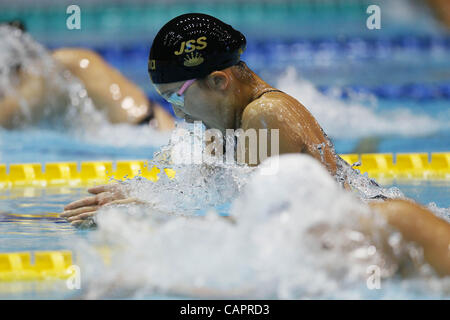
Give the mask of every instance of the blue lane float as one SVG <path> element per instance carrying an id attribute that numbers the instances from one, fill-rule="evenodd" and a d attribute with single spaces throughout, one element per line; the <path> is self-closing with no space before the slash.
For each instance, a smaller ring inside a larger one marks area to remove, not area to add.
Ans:
<path id="1" fill-rule="evenodd" d="M 245 54 L 269 56 L 280 56 L 279 52 L 284 56 L 290 56 L 298 54 L 299 50 L 314 53 L 326 51 L 344 55 L 359 56 L 369 58 L 376 58 L 379 56 L 391 51 L 402 52 L 418 52 L 426 53 L 432 51 L 450 51 L 450 36 L 413 36 L 405 35 L 387 38 L 364 38 L 360 37 L 338 38 L 298 39 L 282 41 L 278 40 L 274 41 L 258 41 L 249 43 Z M 95 47 L 92 48 L 108 59 L 115 60 L 134 58 L 139 59 L 148 58 L 149 44 L 145 43 L 138 43 L 124 47 L 113 46 Z"/>
<path id="2" fill-rule="evenodd" d="M 371 94 L 382 99 L 409 99 L 422 101 L 427 100 L 446 99 L 444 100 L 450 99 L 450 83 L 423 84 L 419 83 L 407 84 L 399 85 L 387 84 L 371 87 L 359 85 L 353 85 L 340 87 L 321 85 L 317 87 L 319 91 L 327 95 L 331 94 L 340 98 L 345 99 L 351 98 L 352 94 Z"/>
<path id="3" fill-rule="evenodd" d="M 436 36 L 432 35 L 418 36 L 405 35 L 386 38 L 370 38 L 354 37 L 342 38 L 298 39 L 291 41 L 284 41 L 280 40 L 259 42 L 249 42 L 248 47 L 242 58 L 250 60 L 257 64 L 265 64 L 269 61 L 273 63 L 278 63 L 308 60 L 316 54 L 325 52 L 336 57 L 340 56 L 355 59 L 362 59 L 366 60 L 390 57 L 394 52 L 401 54 L 415 53 L 430 54 L 437 52 L 448 54 L 450 50 L 450 36 Z M 363 93 L 372 94 L 383 99 L 410 99 L 419 100 L 450 99 L 450 82 L 430 83 L 432 84 L 418 83 L 397 85 L 387 84 L 372 87 L 357 85 L 350 85 L 337 88 L 341 98 L 350 98 L 352 93 Z M 90 47 L 104 57 L 107 61 L 118 68 L 133 63 L 137 66 L 147 64 L 150 43 L 141 43 L 122 47 L 116 46 Z M 336 87 L 326 86 L 318 86 L 319 90 L 324 93 L 335 92 Z M 151 93 L 150 98 L 160 100 Z M 159 101 L 164 105 L 163 100 Z"/>

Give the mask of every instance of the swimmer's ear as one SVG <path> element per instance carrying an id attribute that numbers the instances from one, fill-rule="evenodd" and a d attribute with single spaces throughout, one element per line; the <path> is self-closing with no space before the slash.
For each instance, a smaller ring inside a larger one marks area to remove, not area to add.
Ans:
<path id="1" fill-rule="evenodd" d="M 206 79 L 207 84 L 209 88 L 217 90 L 223 90 L 227 89 L 230 81 L 229 77 L 225 72 L 221 71 L 215 71 L 208 75 Z"/>

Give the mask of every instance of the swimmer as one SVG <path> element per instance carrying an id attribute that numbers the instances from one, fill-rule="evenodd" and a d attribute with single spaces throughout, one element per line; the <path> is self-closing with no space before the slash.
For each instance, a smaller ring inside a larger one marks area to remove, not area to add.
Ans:
<path id="1" fill-rule="evenodd" d="M 159 104 L 149 101 L 146 96 L 139 87 L 125 77 L 117 70 L 105 62 L 100 55 L 90 50 L 75 48 L 60 48 L 51 53 L 52 58 L 64 69 L 70 71 L 70 73 L 81 81 L 86 89 L 88 95 L 92 100 L 96 108 L 103 111 L 109 121 L 113 123 L 145 124 L 161 130 L 170 130 L 174 128 L 174 121 L 171 115 Z M 55 94 L 46 88 L 45 78 L 27 73 L 18 65 L 15 76 L 16 81 L 15 86 L 19 96 L 25 98 L 31 110 L 33 120 L 38 121 L 43 114 L 42 109 L 45 105 L 45 99 L 48 94 Z M 0 126 L 11 129 L 21 124 L 13 120 L 21 111 L 19 101 L 15 96 L 0 95 Z M 25 32 L 24 26 L 19 22 L 15 21 L 8 24 Z"/>
<path id="2" fill-rule="evenodd" d="M 175 18 L 162 27 L 155 38 L 150 52 L 149 63 L 150 78 L 159 93 L 172 104 L 175 114 L 189 122 L 200 119 L 207 128 L 216 128 L 223 132 L 227 129 L 279 129 L 279 154 L 302 153 L 310 155 L 322 164 L 333 176 L 338 168 L 334 148 L 313 116 L 299 101 L 266 83 L 252 71 L 239 59 L 246 46 L 245 37 L 230 26 L 215 18 L 204 14 L 186 14 Z M 409 240 L 417 242 L 424 248 L 427 261 L 441 274 L 450 274 L 450 225 L 423 207 L 411 201 L 403 200 L 387 200 L 370 204 L 372 208 L 381 214 Z M 119 203 L 133 203 L 137 200 L 128 198 L 116 184 L 95 187 L 87 190 L 94 195 L 71 203 L 64 208 L 62 216 L 67 218 L 74 225 L 82 225 L 86 219 L 90 219 L 101 206 Z M 438 239 L 435 230 L 440 230 Z"/>
<path id="3" fill-rule="evenodd" d="M 450 28 L 450 2 L 447 0 L 427 0 L 428 4 L 433 10 L 435 15 L 442 23 L 446 25 L 447 28 Z"/>

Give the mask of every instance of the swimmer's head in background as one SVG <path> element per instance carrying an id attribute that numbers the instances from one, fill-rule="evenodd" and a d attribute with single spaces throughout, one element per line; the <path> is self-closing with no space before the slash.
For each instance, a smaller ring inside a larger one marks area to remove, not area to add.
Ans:
<path id="1" fill-rule="evenodd" d="M 27 31 L 24 23 L 20 20 L 16 19 L 4 22 L 0 22 L 0 26 L 4 25 L 18 29 L 21 31 L 20 34 Z M 13 73 L 17 73 L 21 70 L 22 65 L 20 61 L 12 61 L 12 63 L 8 66 L 11 72 Z M 5 72 L 4 68 L 0 65 L 0 73 L 4 73 Z M 6 50 L 8 49 L 3 46 L 2 50 Z M 2 58 L 1 55 L 0 58 Z M 0 63 L 1 64 L 2 60 Z"/>
<path id="2" fill-rule="evenodd" d="M 22 32 L 26 32 L 26 27 L 24 23 L 20 20 L 14 20 L 6 22 L 7 25 L 14 27 L 21 30 Z"/>
<path id="3" fill-rule="evenodd" d="M 26 32 L 26 26 L 19 20 L 12 20 L 8 21 L 0 21 L 0 87 L 12 89 L 18 84 L 21 76 L 26 74 L 30 74 L 41 77 L 45 77 L 49 81 L 50 78 L 55 78 L 54 82 L 59 84 L 60 80 L 53 76 L 55 72 L 59 70 L 57 65 L 45 47 L 36 41 L 30 34 Z"/>
<path id="4" fill-rule="evenodd" d="M 246 40 L 244 35 L 227 24 L 209 15 L 197 13 L 190 13 L 181 15 L 173 19 L 163 26 L 157 34 L 154 40 L 150 51 L 148 69 L 151 80 L 155 84 L 175 82 L 202 78 L 215 71 L 222 70 L 237 64 L 240 60 L 240 56 L 246 48 Z"/>

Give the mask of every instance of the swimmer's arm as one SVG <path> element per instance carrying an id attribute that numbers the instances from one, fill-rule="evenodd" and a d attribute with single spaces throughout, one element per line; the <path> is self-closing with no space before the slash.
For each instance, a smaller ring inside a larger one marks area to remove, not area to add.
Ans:
<path id="1" fill-rule="evenodd" d="M 67 219 L 73 226 L 78 226 L 88 219 L 92 218 L 100 207 L 118 201 L 129 203 L 135 200 L 126 196 L 126 191 L 121 184 L 115 183 L 92 187 L 87 190 L 90 193 L 94 195 L 87 197 L 72 202 L 66 205 L 63 212 L 60 216 Z"/>
<path id="2" fill-rule="evenodd" d="M 174 129 L 175 125 L 174 119 L 173 118 L 170 113 L 167 112 L 163 107 L 158 104 L 154 102 L 153 101 L 152 105 L 154 113 L 154 118 L 157 122 L 156 125 L 158 129 L 164 131 L 168 131 Z"/>
<path id="3" fill-rule="evenodd" d="M 68 204 L 64 207 L 64 211 L 60 215 L 60 217 L 65 218 L 74 226 L 78 227 L 89 226 L 87 227 L 93 226 L 88 223 L 97 214 L 97 212 L 101 207 L 106 206 L 126 204 L 133 204 L 148 205 L 148 203 L 139 199 L 132 197 L 128 197 L 125 185 L 114 183 L 111 184 L 101 185 L 90 188 L 88 190 L 93 196 L 86 197 Z M 229 223 L 235 224 L 236 220 L 230 216 L 220 216 Z M 166 212 L 165 213 L 170 214 L 173 212 Z"/>
<path id="4" fill-rule="evenodd" d="M 45 96 L 45 84 L 43 78 L 39 76 L 27 73 L 20 74 L 20 83 L 15 90 L 16 91 L 14 95 L 7 95 L 2 99 L 0 101 L 0 125 L 6 128 L 11 129 L 19 124 L 13 121 L 15 117 L 19 116 L 19 120 L 23 117 L 19 96 L 27 104 L 32 121 L 38 114 L 40 110 L 36 110 L 40 105 L 42 107 Z"/>
<path id="5" fill-rule="evenodd" d="M 296 112 L 292 112 L 289 108 L 285 108 L 279 100 L 275 103 L 266 101 L 260 102 L 257 101 L 247 106 L 242 117 L 242 126 L 245 131 L 250 128 L 257 129 L 278 129 L 279 137 L 279 154 L 292 153 L 305 153 L 312 156 L 326 166 L 330 173 L 335 174 L 336 168 L 336 160 L 329 146 L 328 146 L 320 128 L 314 119 L 306 119 Z M 320 152 L 316 147 L 324 142 L 323 152 L 324 156 L 322 157 Z M 270 150 L 271 141 L 269 136 L 267 140 L 268 149 Z M 282 118 L 278 116 L 283 109 Z M 268 150 L 267 154 L 271 154 Z"/>
<path id="6" fill-rule="evenodd" d="M 78 227 L 91 226 L 90 222 L 100 208 L 106 206 L 128 204 L 148 204 L 148 203 L 136 198 L 128 196 L 127 186 L 119 183 L 113 183 L 109 184 L 96 186 L 88 189 L 89 194 L 90 193 L 94 195 L 87 197 L 72 202 L 65 206 L 63 213 L 60 214 L 60 217 L 65 218 L 74 226 Z"/>
<path id="7" fill-rule="evenodd" d="M 147 203 L 135 198 L 127 198 L 125 199 L 113 200 L 105 204 L 101 205 L 92 205 L 70 210 L 67 209 L 59 216 L 67 219 L 67 220 L 72 226 L 77 227 L 91 227 L 95 226 L 92 219 L 97 213 L 98 210 L 102 207 L 108 207 L 108 206 L 129 204 L 140 205 Z"/>
<path id="8" fill-rule="evenodd" d="M 133 83 L 130 81 L 117 70 L 111 66 L 99 55 L 91 50 L 71 48 L 61 48 L 52 53 L 53 58 L 61 64 L 75 76 L 82 81 L 87 91 L 89 96 L 93 101 L 96 107 L 104 111 L 110 121 L 114 123 L 138 123 L 147 113 L 149 106 L 148 100 L 144 93 Z"/>
<path id="9" fill-rule="evenodd" d="M 14 115 L 18 113 L 18 110 L 20 110 L 20 107 L 19 102 L 17 98 L 12 96 L 7 96 L 1 100 L 0 101 L 0 125 L 5 128 L 10 129 L 14 128 L 13 119 Z"/>
<path id="10" fill-rule="evenodd" d="M 155 127 L 161 131 L 174 129 L 174 122 L 173 117 L 160 106 L 155 103 L 151 106 L 145 94 L 138 86 L 121 74 L 118 70 L 111 66 L 99 55 L 91 50 L 70 48 L 63 48 L 54 51 L 52 54 L 53 58 L 66 68 L 76 77 L 82 81 L 86 89 L 89 96 L 93 101 L 95 106 L 104 112 L 110 122 L 115 123 L 123 123 L 138 124 L 147 116 L 150 107 L 152 107 L 154 112 Z"/>
<path id="11" fill-rule="evenodd" d="M 409 200 L 394 199 L 381 202 L 369 203 L 370 206 L 385 217 L 388 223 L 397 229 L 406 240 L 415 242 L 424 248 L 424 257 L 429 264 L 441 275 L 450 275 L 450 223 L 437 217 L 431 212 L 425 208 Z"/>

